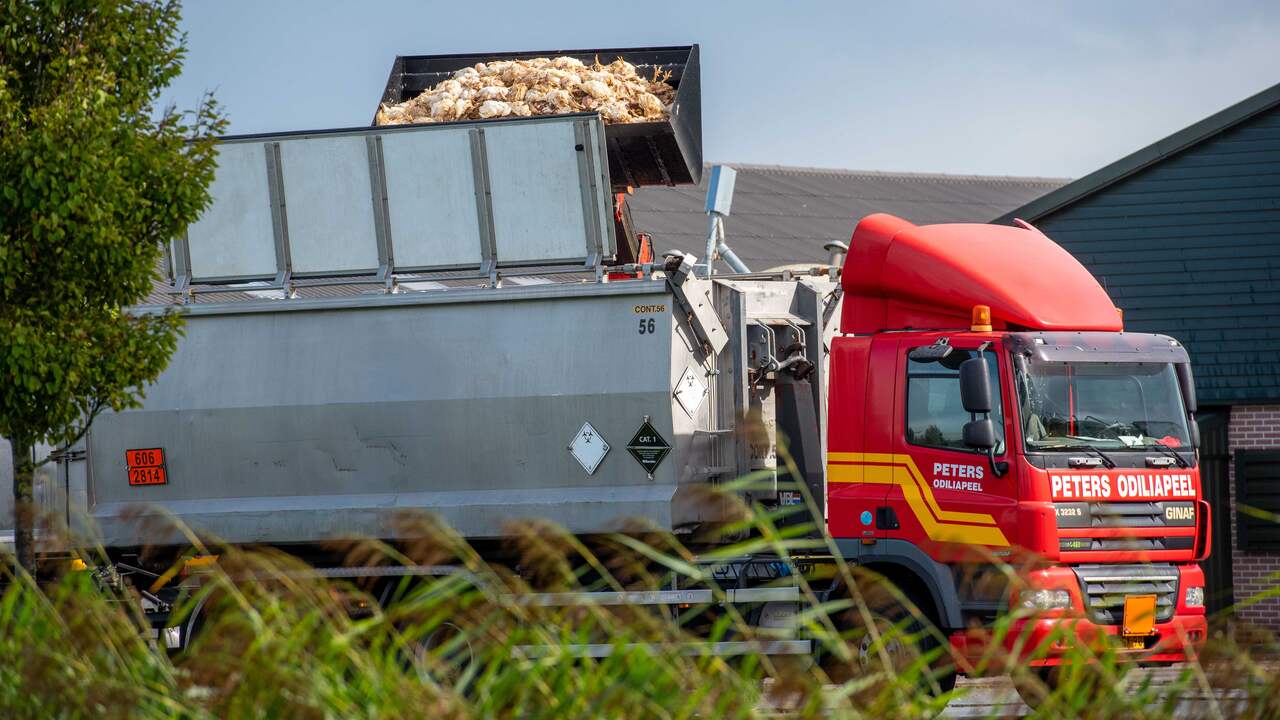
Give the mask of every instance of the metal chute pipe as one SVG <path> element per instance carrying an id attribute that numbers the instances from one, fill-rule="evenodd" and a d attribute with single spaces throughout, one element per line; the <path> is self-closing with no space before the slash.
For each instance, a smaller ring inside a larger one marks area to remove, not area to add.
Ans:
<path id="1" fill-rule="evenodd" d="M 737 273 L 747 273 L 751 272 L 750 270 L 733 251 L 724 240 L 721 240 L 716 249 L 719 256 Z"/>

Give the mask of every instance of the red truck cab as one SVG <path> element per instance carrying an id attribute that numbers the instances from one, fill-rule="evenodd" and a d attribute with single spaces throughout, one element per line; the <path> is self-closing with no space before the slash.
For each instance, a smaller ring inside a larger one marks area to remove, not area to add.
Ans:
<path id="1" fill-rule="evenodd" d="M 957 648 L 972 655 L 983 651 L 973 632 L 1012 607 L 1033 611 L 1004 641 L 1041 665 L 1053 665 L 1069 641 L 1115 636 L 1123 650 L 1146 662 L 1181 660 L 1205 638 L 1204 577 L 1197 563 L 1210 551 L 1209 507 L 1201 498 L 1194 392 L 1187 351 L 1172 337 L 1124 332 L 1121 314 L 1095 279 L 1072 256 L 1030 225 L 914 225 L 889 215 L 872 215 L 856 227 L 841 282 L 844 296 L 840 333 L 831 346 L 828 447 L 828 527 L 845 554 L 921 591 Z M 1007 584 L 1001 563 L 1016 567 L 1024 584 Z"/>

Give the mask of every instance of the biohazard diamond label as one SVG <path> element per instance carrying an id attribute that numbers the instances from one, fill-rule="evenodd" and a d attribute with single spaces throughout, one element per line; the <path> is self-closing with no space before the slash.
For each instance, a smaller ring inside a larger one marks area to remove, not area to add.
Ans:
<path id="1" fill-rule="evenodd" d="M 696 413 L 707 393 L 707 387 L 701 380 L 692 368 L 688 366 L 678 382 L 674 394 L 679 403 L 690 416 L 696 418 Z"/>
<path id="2" fill-rule="evenodd" d="M 647 419 L 628 445 L 626 449 L 641 465 L 650 476 L 656 469 L 672 448 L 650 423 Z"/>
<path id="3" fill-rule="evenodd" d="M 587 421 L 584 424 L 567 447 L 574 458 L 589 474 L 593 474 L 611 447 Z"/>

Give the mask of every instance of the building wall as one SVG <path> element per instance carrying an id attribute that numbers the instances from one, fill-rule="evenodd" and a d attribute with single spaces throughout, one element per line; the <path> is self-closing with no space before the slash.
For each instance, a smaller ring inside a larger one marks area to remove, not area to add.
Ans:
<path id="1" fill-rule="evenodd" d="M 1235 469 L 1233 462 L 1228 473 L 1231 502 L 1230 540 L 1233 553 L 1233 588 L 1237 605 L 1277 585 L 1277 581 L 1267 578 L 1280 572 L 1280 553 L 1244 553 L 1237 548 L 1236 498 Z M 1232 453 L 1240 449 L 1280 449 L 1280 405 L 1239 405 L 1232 407 L 1228 428 L 1230 449 Z M 1280 630 L 1280 595 L 1238 611 L 1238 617 L 1243 621 Z M 1227 539 L 1221 528 L 1215 534 L 1221 543 Z"/>
<path id="2" fill-rule="evenodd" d="M 1044 232 L 1064 247 L 1095 275 L 1124 314 L 1126 330 L 1169 334 L 1184 342 L 1191 356 L 1201 405 L 1280 401 L 1280 256 L 1280 107 L 1249 119 L 1033 222 Z"/>

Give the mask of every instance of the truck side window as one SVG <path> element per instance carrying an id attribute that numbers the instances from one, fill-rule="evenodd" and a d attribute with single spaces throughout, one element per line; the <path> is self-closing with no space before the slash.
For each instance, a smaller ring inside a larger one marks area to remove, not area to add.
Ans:
<path id="1" fill-rule="evenodd" d="M 907 359 L 906 438 L 909 443 L 917 445 L 971 451 L 962 441 L 962 427 L 971 420 L 971 415 L 965 411 L 962 404 L 958 371 L 937 362 L 920 362 Z M 993 353 L 986 353 L 990 371 L 994 405 L 991 417 L 995 425 L 998 444 L 1003 442 L 1004 429 L 998 364 Z M 957 368 L 960 361 L 977 355 L 974 351 L 955 349 L 947 359 L 947 364 Z"/>

